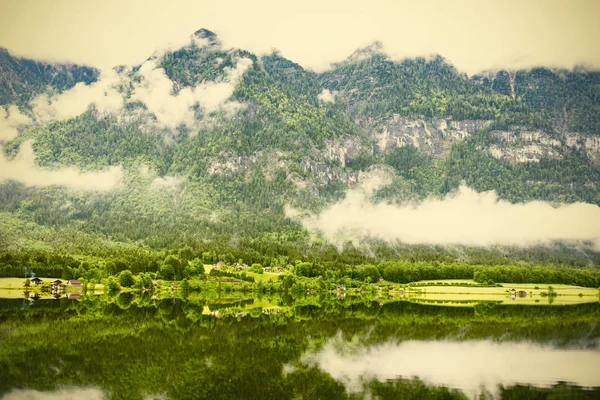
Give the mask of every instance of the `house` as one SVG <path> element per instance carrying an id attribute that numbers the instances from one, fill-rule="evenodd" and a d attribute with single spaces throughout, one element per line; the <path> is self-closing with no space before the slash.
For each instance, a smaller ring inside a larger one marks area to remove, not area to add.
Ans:
<path id="1" fill-rule="evenodd" d="M 75 300 L 80 298 L 81 294 L 80 292 L 75 292 L 77 293 L 69 293 L 67 294 L 67 298 L 71 300 Z"/>
<path id="2" fill-rule="evenodd" d="M 512 288 L 509 290 L 509 292 L 511 295 L 515 295 L 516 293 L 516 289 Z"/>
<path id="3" fill-rule="evenodd" d="M 521 290 L 518 292 L 518 296 L 521 298 L 525 298 L 527 296 L 527 292 L 525 290 Z"/>
<path id="4" fill-rule="evenodd" d="M 40 278 L 33 276 L 30 279 L 29 277 L 30 282 L 35 285 L 39 285 L 42 284 L 42 280 Z"/>
<path id="5" fill-rule="evenodd" d="M 214 266 L 215 269 L 219 269 L 225 266 L 225 263 L 222 261 L 218 261 L 220 262 L 217 262 Z"/>
<path id="6" fill-rule="evenodd" d="M 77 280 L 70 280 L 68 281 L 67 282 L 67 287 L 72 288 L 74 288 L 81 289 L 82 287 L 81 281 Z"/>
<path id="7" fill-rule="evenodd" d="M 58 287 L 62 286 L 63 282 L 61 280 L 57 279 L 50 282 L 51 287 Z"/>
<path id="8" fill-rule="evenodd" d="M 281 266 L 277 266 L 276 268 L 278 272 L 284 271 L 285 269 L 285 267 Z"/>
<path id="9" fill-rule="evenodd" d="M 37 293 L 33 293 L 29 294 L 29 299 L 34 301 L 37 300 L 41 298 L 41 294 Z"/>

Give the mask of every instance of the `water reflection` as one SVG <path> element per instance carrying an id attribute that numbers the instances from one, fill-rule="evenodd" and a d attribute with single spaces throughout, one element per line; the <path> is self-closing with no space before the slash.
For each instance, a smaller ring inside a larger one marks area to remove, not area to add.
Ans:
<path id="1" fill-rule="evenodd" d="M 347 343 L 338 335 L 321 346 L 306 353 L 301 358 L 301 362 L 316 367 L 329 374 L 336 380 L 343 383 L 350 392 L 362 392 L 369 381 L 376 380 L 380 382 L 417 377 L 429 385 L 442 386 L 459 389 L 469 397 L 484 395 L 498 397 L 500 386 L 529 385 L 539 387 L 551 387 L 559 382 L 566 382 L 580 387 L 591 388 L 600 386 L 600 350 L 556 348 L 529 342 L 496 342 L 488 340 L 466 341 L 405 341 L 400 343 L 393 341 L 368 346 L 359 344 L 356 339 Z"/>
<path id="2" fill-rule="evenodd" d="M 0 398 L 78 398 L 66 391 L 64 384 L 98 388 L 101 392 L 81 392 L 81 398 L 94 398 L 103 394 L 110 400 L 177 399 L 292 399 L 425 398 L 452 399 L 474 398 L 473 392 L 500 391 L 499 399 L 541 399 L 560 394 L 561 398 L 600 398 L 600 388 L 585 391 L 570 385 L 541 389 L 560 381 L 568 381 L 579 386 L 600 386 L 593 372 L 599 370 L 600 336 L 600 303 L 551 307 L 514 305 L 480 304 L 470 307 L 443 307 L 402 301 L 390 302 L 347 296 L 344 300 L 313 296 L 269 296 L 247 297 L 232 293 L 159 299 L 150 294 L 122 293 L 116 296 L 82 296 L 74 302 L 65 296 L 56 301 L 36 301 L 29 305 L 29 299 L 0 299 Z M 520 388 L 516 383 L 531 385 Z"/>

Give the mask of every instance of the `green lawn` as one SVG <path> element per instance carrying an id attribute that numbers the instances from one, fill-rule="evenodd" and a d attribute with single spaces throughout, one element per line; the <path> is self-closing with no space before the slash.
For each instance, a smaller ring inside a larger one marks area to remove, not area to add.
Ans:
<path id="1" fill-rule="evenodd" d="M 277 280 L 279 275 L 281 275 L 281 273 L 271 272 L 264 272 L 263 274 L 259 274 L 251 272 L 247 272 L 247 275 L 255 277 L 255 281 L 258 282 L 269 282 L 275 280 Z"/>
<path id="2" fill-rule="evenodd" d="M 20 290 L 24 289 L 24 283 L 26 278 L 2 277 L 0 280 L 0 289 L 9 289 L 16 290 L 16 289 Z M 59 278 L 47 278 L 39 278 L 44 282 L 50 282 L 56 279 L 61 279 Z M 99 284 L 95 284 L 95 290 L 103 289 L 103 285 Z M 30 289 L 40 288 L 42 285 L 31 285 Z M 66 283 L 66 280 L 62 279 L 61 280 Z M 0 298 L 3 298 L 0 294 Z"/>
<path id="3" fill-rule="evenodd" d="M 24 283 L 27 278 L 20 278 L 4 277 L 0 279 L 0 289 L 19 289 L 24 287 Z M 50 282 L 54 280 L 60 278 L 39 278 L 44 282 Z M 32 287 L 36 287 L 33 284 Z"/>
<path id="4" fill-rule="evenodd" d="M 570 285 L 556 284 L 552 285 L 544 284 L 520 284 L 502 283 L 503 287 L 480 287 L 458 286 L 442 286 L 438 285 L 413 287 L 407 290 L 406 296 L 417 302 L 435 302 L 440 305 L 458 305 L 453 302 L 468 301 L 482 302 L 487 301 L 498 301 L 504 304 L 519 304 L 524 305 L 547 304 L 560 305 L 599 302 L 599 291 L 595 288 L 588 288 Z M 434 281 L 422 281 L 418 283 L 452 282 L 457 283 L 475 283 L 470 280 L 436 280 Z M 511 298 L 509 291 L 512 287 L 518 292 L 522 290 L 527 292 L 526 297 Z M 557 295 L 552 297 L 542 296 L 542 292 L 547 292 L 550 285 Z"/>

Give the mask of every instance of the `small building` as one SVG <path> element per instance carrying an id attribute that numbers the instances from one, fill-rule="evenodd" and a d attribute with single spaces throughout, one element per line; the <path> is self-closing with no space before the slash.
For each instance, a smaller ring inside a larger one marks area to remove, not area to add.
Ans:
<path id="1" fill-rule="evenodd" d="M 509 290 L 509 292 L 511 295 L 515 295 L 516 293 L 516 289 L 512 288 Z"/>
<path id="2" fill-rule="evenodd" d="M 68 299 L 73 300 L 79 299 L 81 297 L 81 293 L 79 292 L 75 292 L 77 293 L 68 293 L 67 296 Z"/>
<path id="3" fill-rule="evenodd" d="M 525 290 L 521 290 L 518 292 L 518 296 L 521 298 L 525 298 L 527 296 L 527 292 Z"/>
<path id="4" fill-rule="evenodd" d="M 58 287 L 62 286 L 63 282 L 61 280 L 57 279 L 52 281 L 51 280 L 50 285 L 53 287 Z"/>
<path id="5" fill-rule="evenodd" d="M 81 281 L 77 280 L 71 280 L 67 281 L 67 287 L 81 289 L 82 287 Z"/>
<path id="6" fill-rule="evenodd" d="M 225 263 L 222 261 L 218 261 L 220 262 L 217 262 L 214 266 L 215 269 L 219 269 L 225 266 Z"/>
<path id="7" fill-rule="evenodd" d="M 33 284 L 35 285 L 39 285 L 42 284 L 42 280 L 40 278 L 33 276 L 28 280 Z"/>
<path id="8" fill-rule="evenodd" d="M 41 294 L 37 293 L 33 293 L 29 294 L 29 299 L 34 301 L 37 300 L 41 298 Z"/>

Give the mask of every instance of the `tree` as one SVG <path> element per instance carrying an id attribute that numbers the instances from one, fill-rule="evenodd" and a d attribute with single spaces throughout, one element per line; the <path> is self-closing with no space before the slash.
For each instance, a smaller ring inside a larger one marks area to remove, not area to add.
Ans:
<path id="1" fill-rule="evenodd" d="M 119 275 L 119 282 L 120 286 L 125 287 L 132 287 L 135 283 L 135 281 L 132 272 L 129 270 L 123 270 Z"/>
<path id="2" fill-rule="evenodd" d="M 169 264 L 163 264 L 160 268 L 159 273 L 161 278 L 165 280 L 173 280 L 175 276 L 175 270 L 173 266 Z"/>
<path id="3" fill-rule="evenodd" d="M 107 280 L 107 284 L 109 293 L 115 293 L 120 291 L 121 287 L 119 283 L 115 277 L 114 276 L 110 276 Z"/>

